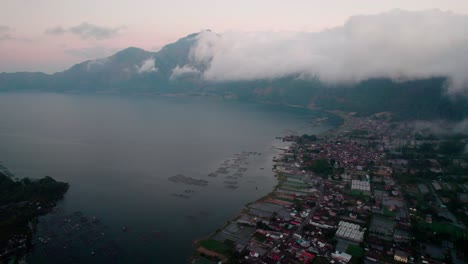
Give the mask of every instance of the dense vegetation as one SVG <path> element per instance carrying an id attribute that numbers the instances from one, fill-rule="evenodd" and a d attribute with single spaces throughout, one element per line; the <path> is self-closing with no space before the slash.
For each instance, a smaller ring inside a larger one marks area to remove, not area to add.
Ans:
<path id="1" fill-rule="evenodd" d="M 25 178 L 18 181 L 15 181 L 0 172 L 0 206 L 3 206 L 9 203 L 13 203 L 25 201 L 43 202 L 44 203 L 55 201 L 63 197 L 63 194 L 68 190 L 68 183 L 58 182 L 48 176 L 38 180 L 32 180 Z"/>
<path id="2" fill-rule="evenodd" d="M 69 187 L 67 183 L 59 182 L 47 176 L 38 180 L 32 180 L 25 178 L 17 181 L 12 179 L 0 171 L 0 249 L 3 253 L 7 251 L 11 253 L 2 257 L 4 258 L 13 255 L 21 255 L 28 249 L 36 218 L 40 215 L 48 212 L 55 204 L 65 194 Z"/>

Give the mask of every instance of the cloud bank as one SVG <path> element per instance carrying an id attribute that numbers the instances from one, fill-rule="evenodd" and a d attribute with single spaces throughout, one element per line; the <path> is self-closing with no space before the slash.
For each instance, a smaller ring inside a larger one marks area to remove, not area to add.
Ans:
<path id="1" fill-rule="evenodd" d="M 181 66 L 183 67 L 176 66 L 172 71 L 170 78 L 172 80 L 176 79 L 182 76 L 185 76 L 191 74 L 200 74 L 200 71 L 193 67 L 188 65 Z"/>
<path id="2" fill-rule="evenodd" d="M 68 30 L 60 26 L 55 27 L 51 28 L 45 30 L 45 34 L 50 35 L 54 35 L 56 36 L 63 35 L 68 32 L 78 36 L 83 39 L 93 39 L 100 40 L 112 38 L 117 36 L 122 27 L 113 28 L 94 25 L 86 22 L 84 22 L 76 26 L 70 27 Z"/>
<path id="3" fill-rule="evenodd" d="M 10 31 L 10 27 L 5 25 L 0 25 L 0 34 L 2 34 L 6 33 Z"/>
<path id="4" fill-rule="evenodd" d="M 0 40 L 7 40 L 12 38 L 10 34 L 10 32 L 11 28 L 8 26 L 4 25 L 0 25 Z"/>
<path id="5" fill-rule="evenodd" d="M 27 42 L 31 42 L 31 39 L 22 37 L 18 37 L 13 34 L 12 34 L 14 30 L 10 27 L 6 25 L 0 25 L 0 41 L 14 41 Z"/>
<path id="6" fill-rule="evenodd" d="M 468 119 L 465 119 L 459 122 L 452 122 L 444 120 L 432 121 L 416 121 L 411 124 L 416 130 L 428 130 L 432 133 L 438 135 L 446 135 L 461 134 L 468 135 Z"/>
<path id="7" fill-rule="evenodd" d="M 174 69 L 173 74 L 187 67 L 203 69 L 203 78 L 212 81 L 272 79 L 290 76 L 296 76 L 302 78 L 318 78 L 327 83 L 353 83 L 372 78 L 382 77 L 400 81 L 440 76 L 448 77 L 450 92 L 460 91 L 468 86 L 468 16 L 438 10 L 416 11 L 391 10 L 390 12 L 374 15 L 352 17 L 342 26 L 315 33 L 307 32 L 229 32 L 218 34 L 208 31 L 200 33 L 196 43 L 190 53 L 190 61 L 188 65 Z"/>
<path id="8" fill-rule="evenodd" d="M 46 29 L 45 34 L 50 35 L 62 35 L 66 33 L 67 31 L 67 30 L 60 26 L 57 27 Z"/>
<path id="9" fill-rule="evenodd" d="M 155 72 L 159 70 L 155 66 L 156 62 L 153 57 L 148 59 L 143 61 L 141 65 L 137 66 L 135 66 L 139 74 Z"/>
<path id="10" fill-rule="evenodd" d="M 84 22 L 78 26 L 72 27 L 68 30 L 73 33 L 85 39 L 90 38 L 98 39 L 98 40 L 102 39 L 106 39 L 114 37 L 118 34 L 120 28 L 110 28 L 98 26 Z"/>

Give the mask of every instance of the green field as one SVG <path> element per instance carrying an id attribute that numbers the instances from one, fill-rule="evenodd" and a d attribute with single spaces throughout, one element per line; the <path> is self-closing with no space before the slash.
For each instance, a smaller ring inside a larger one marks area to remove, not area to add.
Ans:
<path id="1" fill-rule="evenodd" d="M 212 239 L 209 239 L 201 241 L 199 245 L 209 250 L 210 250 L 223 254 L 223 255 L 226 254 L 226 255 L 232 252 L 232 248 L 224 243 Z"/>
<path id="2" fill-rule="evenodd" d="M 394 211 L 390 211 L 387 206 L 384 206 L 383 210 L 383 214 L 388 217 L 394 217 L 396 216 L 396 212 Z"/>
<path id="3" fill-rule="evenodd" d="M 215 262 L 203 257 L 198 257 L 194 260 L 193 264 L 212 264 L 217 263 Z"/>
<path id="4" fill-rule="evenodd" d="M 294 201 L 294 199 L 290 199 L 281 197 L 274 197 L 274 199 L 284 201 L 293 203 Z"/>
<path id="5" fill-rule="evenodd" d="M 419 223 L 418 225 L 422 226 L 423 227 L 429 228 L 434 232 L 446 234 L 448 234 L 454 237 L 467 240 L 468 238 L 468 230 L 464 230 L 460 228 L 450 224 L 437 222 L 434 222 L 430 224 L 428 223 Z"/>
<path id="6" fill-rule="evenodd" d="M 309 188 L 309 185 L 306 184 L 286 182 L 283 186 L 285 187 L 296 188 L 302 189 L 305 188 Z"/>
<path id="7" fill-rule="evenodd" d="M 286 190 L 295 192 L 304 193 L 310 193 L 304 190 L 305 189 L 296 188 L 288 186 L 283 186 L 279 189 Z"/>
<path id="8" fill-rule="evenodd" d="M 350 195 L 358 199 L 365 199 L 369 197 L 370 195 L 370 193 L 363 192 L 358 190 L 353 190 L 349 192 Z"/>
<path id="9" fill-rule="evenodd" d="M 353 245 L 349 245 L 346 251 L 346 252 L 354 257 L 359 258 L 363 256 L 364 252 L 363 248 L 362 248 L 358 246 Z"/>

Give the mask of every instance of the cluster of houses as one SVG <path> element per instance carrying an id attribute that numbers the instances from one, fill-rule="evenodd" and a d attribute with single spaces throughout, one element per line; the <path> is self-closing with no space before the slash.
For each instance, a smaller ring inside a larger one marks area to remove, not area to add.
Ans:
<path id="1" fill-rule="evenodd" d="M 331 263 L 347 263 L 354 257 L 369 263 L 391 263 L 395 261 L 406 263 L 412 263 L 412 252 L 403 243 L 410 241 L 412 237 L 405 225 L 409 225 L 409 214 L 396 182 L 392 177 L 392 169 L 385 165 L 381 151 L 368 146 L 351 147 L 357 144 L 343 141 L 333 144 L 323 144 L 316 142 L 306 145 L 293 144 L 287 152 L 296 153 L 296 160 L 286 159 L 284 163 L 278 164 L 277 168 L 284 177 L 283 182 L 273 196 L 258 203 L 271 203 L 280 204 L 275 199 L 282 201 L 289 199 L 292 204 L 281 204 L 287 213 L 277 214 L 263 223 L 247 244 L 244 263 L 258 263 L 259 259 L 264 263 L 310 263 L 317 257 L 324 258 Z M 331 153 L 350 153 L 349 150 L 359 150 L 352 155 L 346 154 L 340 156 L 337 167 L 343 169 L 341 174 L 323 178 L 303 170 L 301 155 L 308 155 L 311 148 L 316 149 L 319 145 L 321 151 L 312 153 Z M 365 169 L 371 159 L 375 165 L 371 170 Z M 257 214 L 257 220 L 262 217 Z M 258 209 L 258 205 L 252 208 Z"/>
<path id="2" fill-rule="evenodd" d="M 407 126 L 391 127 L 389 123 L 378 119 L 351 117 L 346 120 L 344 125 L 319 140 L 312 137 L 288 136 L 283 139 L 292 143 L 279 158 L 275 159 L 280 185 L 270 196 L 250 205 L 235 223 L 240 229 L 249 230 L 242 239 L 238 239 L 239 235 L 231 233 L 242 263 L 364 263 L 368 264 L 381 263 L 445 263 L 441 259 L 433 258 L 420 250 L 415 242 L 413 209 L 406 198 L 408 187 L 399 185 L 399 180 L 395 177 L 396 173 L 413 173 L 408 166 L 408 159 L 388 158 L 387 153 L 398 151 L 402 144 L 407 144 L 410 130 Z M 314 172 L 309 165 L 319 159 L 328 161 L 333 172 L 322 173 Z M 415 188 L 417 192 L 427 192 L 444 190 L 444 182 L 434 181 Z M 432 223 L 432 215 L 426 215 L 425 223 Z M 468 194 L 460 194 L 459 200 L 468 200 Z M 441 167 L 433 162 L 431 166 L 435 169 Z"/>

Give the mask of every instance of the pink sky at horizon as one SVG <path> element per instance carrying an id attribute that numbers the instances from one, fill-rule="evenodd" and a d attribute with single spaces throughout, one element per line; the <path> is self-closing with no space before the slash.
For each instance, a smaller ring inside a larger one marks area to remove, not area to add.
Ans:
<path id="1" fill-rule="evenodd" d="M 468 2 L 464 0 L 392 0 L 386 1 L 364 0 L 343 1 L 333 0 L 328 1 L 304 0 L 241 0 L 237 1 L 205 0 L 194 1 L 188 0 L 136 0 L 132 1 L 118 0 L 86 0 L 76 1 L 52 0 L 3 0 L 0 4 L 0 72 L 35 71 L 51 73 L 65 70 L 75 64 L 86 60 L 109 56 L 117 51 L 130 46 L 140 47 L 146 50 L 157 50 L 163 46 L 189 34 L 206 29 L 210 29 L 216 32 L 235 31 L 319 31 L 341 25 L 351 16 L 363 14 L 375 14 L 398 8 L 409 10 L 441 9 L 463 14 L 468 14 Z M 58 27 L 56 34 L 46 34 L 46 30 Z"/>

